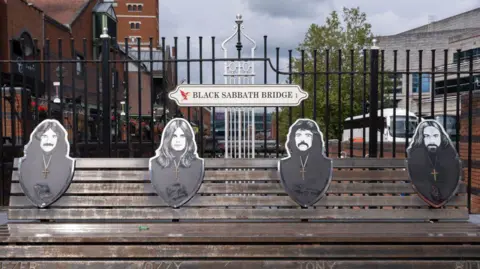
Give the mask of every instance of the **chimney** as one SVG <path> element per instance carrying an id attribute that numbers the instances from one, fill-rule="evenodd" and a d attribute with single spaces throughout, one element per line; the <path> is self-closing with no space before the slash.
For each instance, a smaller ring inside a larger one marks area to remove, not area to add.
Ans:
<path id="1" fill-rule="evenodd" d="M 176 47 L 172 47 L 172 57 L 176 59 Z"/>

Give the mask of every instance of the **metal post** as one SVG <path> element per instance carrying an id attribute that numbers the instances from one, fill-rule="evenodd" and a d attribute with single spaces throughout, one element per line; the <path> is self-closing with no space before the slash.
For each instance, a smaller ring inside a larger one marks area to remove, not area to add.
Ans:
<path id="1" fill-rule="evenodd" d="M 370 96 L 369 100 L 370 106 L 369 115 L 370 113 L 369 139 L 369 158 L 377 158 L 378 134 L 378 121 L 377 117 L 378 107 L 378 69 L 379 51 L 379 47 L 376 46 L 376 41 L 374 38 L 373 42 L 373 46 L 371 47 L 370 60 Z"/>
<path id="2" fill-rule="evenodd" d="M 108 34 L 108 29 L 104 28 L 101 36 L 100 37 L 102 41 L 102 96 L 103 124 L 103 141 L 104 157 L 111 157 L 111 127 L 110 108 L 111 104 L 110 93 L 110 70 L 109 66 L 110 38 Z"/>

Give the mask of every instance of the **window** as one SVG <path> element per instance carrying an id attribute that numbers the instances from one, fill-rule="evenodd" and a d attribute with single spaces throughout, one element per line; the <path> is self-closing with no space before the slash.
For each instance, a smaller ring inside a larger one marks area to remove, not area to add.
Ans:
<path id="1" fill-rule="evenodd" d="M 474 48 L 476 49 L 471 49 L 459 52 L 460 53 L 456 52 L 453 55 L 453 63 L 457 63 L 459 59 L 461 61 L 459 62 L 468 61 L 469 61 L 471 56 L 473 59 L 480 58 L 480 48 Z"/>
<path id="2" fill-rule="evenodd" d="M 76 56 L 76 72 L 77 76 L 82 76 L 84 72 L 84 63 L 82 62 L 84 59 L 84 57 L 78 54 Z"/>
<path id="3" fill-rule="evenodd" d="M 430 90 L 430 78 L 429 74 L 422 74 L 422 79 L 420 83 L 420 75 L 417 73 L 414 74 L 412 74 L 412 92 L 415 93 L 419 93 L 420 85 L 422 89 L 422 93 L 431 91 Z"/>
<path id="4" fill-rule="evenodd" d="M 141 22 L 135 21 L 131 21 L 129 22 L 130 26 L 130 29 L 140 29 Z"/>
<path id="5" fill-rule="evenodd" d="M 141 12 L 143 9 L 143 4 L 127 4 L 128 11 L 133 12 Z"/>

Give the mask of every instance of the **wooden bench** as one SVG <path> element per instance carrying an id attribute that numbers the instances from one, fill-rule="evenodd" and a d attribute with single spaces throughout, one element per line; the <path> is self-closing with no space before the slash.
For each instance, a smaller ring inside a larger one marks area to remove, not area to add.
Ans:
<path id="1" fill-rule="evenodd" d="M 297 268 L 301 269 L 356 268 L 480 268 L 480 227 L 468 222 L 466 187 L 463 183 L 458 194 L 443 208 L 431 209 L 415 194 L 408 180 L 403 159 L 334 159 L 333 179 L 326 196 L 310 208 L 301 208 L 287 196 L 280 183 L 276 159 L 205 159 L 206 170 L 204 182 L 196 196 L 180 209 L 170 208 L 157 196 L 147 176 L 148 159 L 77 159 L 74 179 L 66 194 L 47 209 L 37 209 L 30 204 L 22 192 L 18 180 L 18 171 L 13 171 L 12 194 L 8 211 L 9 223 L 0 228 L 0 256 L 3 268 L 180 268 L 184 269 L 251 268 Z M 225 183 L 232 180 L 239 183 Z"/>

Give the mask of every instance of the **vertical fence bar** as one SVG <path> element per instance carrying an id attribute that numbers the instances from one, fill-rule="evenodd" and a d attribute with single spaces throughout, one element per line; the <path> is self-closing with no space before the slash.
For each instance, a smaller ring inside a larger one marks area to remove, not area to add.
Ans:
<path id="1" fill-rule="evenodd" d="M 204 155 L 204 142 L 203 138 L 204 134 L 203 123 L 203 107 L 199 107 L 200 111 L 200 119 L 199 126 L 200 132 L 199 130 L 200 135 L 199 139 L 200 149 L 200 156 L 203 157 Z M 201 35 L 199 38 L 199 79 L 200 84 L 203 84 L 203 38 Z"/>
<path id="2" fill-rule="evenodd" d="M 84 83 L 84 98 L 83 96 L 84 103 L 84 130 L 83 134 L 84 138 L 84 150 L 86 150 L 88 146 L 88 122 L 89 116 L 88 118 L 89 113 L 88 100 L 88 87 L 87 62 L 82 62 L 83 77 Z M 87 40 L 85 37 L 83 40 L 83 51 L 84 61 L 88 60 L 87 49 Z"/>
<path id="3" fill-rule="evenodd" d="M 110 111 L 111 104 L 110 91 L 110 68 L 109 64 L 110 44 L 109 46 L 110 40 L 108 34 L 106 34 L 106 29 L 104 29 L 104 34 L 101 36 L 103 44 L 102 47 L 102 105 L 103 125 L 102 129 L 103 133 L 103 139 L 104 157 L 111 157 L 111 139 L 110 130 L 111 126 Z"/>
<path id="4" fill-rule="evenodd" d="M 6 195 L 7 195 L 5 183 L 5 178 L 4 174 L 6 170 L 5 166 L 6 164 L 4 160 L 4 152 L 3 147 L 5 142 L 4 139 L 3 128 L 4 130 L 4 123 L 3 119 L 5 114 L 4 113 L 4 109 L 3 105 L 4 97 L 5 86 L 3 80 L 3 76 L 1 73 L 4 67 L 4 63 L 0 61 L 0 168 L 1 166 L 0 173 L 0 206 L 7 206 L 6 199 Z"/>
<path id="5" fill-rule="evenodd" d="M 155 140 L 154 111 L 154 105 L 156 94 L 155 95 L 154 80 L 154 76 L 153 78 L 154 71 L 153 50 L 153 37 L 149 37 L 149 46 L 150 68 L 150 89 L 151 93 L 150 108 L 150 131 L 151 145 L 152 155 L 155 155 Z"/>
<path id="6" fill-rule="evenodd" d="M 276 146 L 276 158 L 279 158 L 279 107 L 275 107 L 275 116 L 276 114 L 275 120 L 275 124 L 276 128 L 275 132 Z M 276 84 L 279 84 L 279 72 L 280 72 L 279 68 L 280 56 L 280 48 L 276 46 Z M 316 80 L 314 78 L 314 89 L 315 89 Z M 315 102 L 316 98 L 314 98 L 314 112 L 315 110 Z M 314 59 L 314 66 L 316 65 L 316 59 Z M 316 95 L 316 91 L 314 90 L 314 95 Z M 314 71 L 314 73 L 316 69 L 314 67 Z"/>
<path id="7" fill-rule="evenodd" d="M 362 100 L 363 106 L 363 122 L 362 127 L 363 125 L 362 142 L 362 157 L 365 157 L 367 153 L 366 152 L 366 125 L 365 127 L 366 121 L 366 117 L 367 109 L 366 104 L 367 106 L 366 92 L 367 84 L 366 80 L 367 70 L 367 51 L 365 48 L 363 51 L 363 96 Z"/>
<path id="8" fill-rule="evenodd" d="M 268 157 L 267 156 L 267 126 L 266 122 L 267 114 L 267 107 L 264 107 L 263 119 L 264 139 L 264 158 Z M 268 56 L 267 53 L 267 37 L 265 34 L 264 39 L 264 59 L 265 57 L 264 64 L 264 84 L 267 84 L 267 60 L 266 60 Z M 303 110 L 303 104 L 302 106 L 302 112 Z M 255 118 L 254 121 L 255 123 Z"/>
<path id="9" fill-rule="evenodd" d="M 288 59 L 289 77 L 289 84 L 292 84 L 292 50 L 288 50 L 289 59 Z M 287 126 L 291 126 L 293 121 L 292 117 L 293 111 L 292 107 L 291 106 L 287 109 L 289 109 L 289 115 L 288 119 L 289 125 Z"/>
<path id="10" fill-rule="evenodd" d="M 22 122 L 22 145 L 26 144 L 28 140 L 27 137 L 28 133 L 27 126 L 27 106 L 28 108 L 26 89 L 27 91 L 26 82 L 26 74 L 25 76 L 26 69 L 22 74 L 22 90 L 21 94 L 22 112 L 22 118 L 21 116 Z M 25 52 L 24 54 L 25 48 L 25 41 L 22 37 L 21 41 L 22 53 L 22 58 L 24 61 L 25 57 Z M 23 62 L 23 66 L 25 66 L 25 62 Z M 30 91 L 30 97 L 32 93 Z"/>
<path id="11" fill-rule="evenodd" d="M 45 88 L 47 96 L 47 114 L 48 118 L 51 118 L 51 95 L 52 87 L 51 89 L 52 84 L 51 77 L 51 68 L 49 60 L 50 58 L 50 40 L 47 38 L 45 41 L 44 57 L 45 61 L 44 64 L 45 72 L 44 70 L 45 76 Z"/>
<path id="12" fill-rule="evenodd" d="M 164 127 L 166 126 L 167 122 L 167 100 L 168 96 L 167 81 L 167 74 L 166 70 L 167 66 L 166 50 L 165 45 L 165 37 L 161 38 L 162 46 L 162 85 L 163 115 Z M 162 132 L 162 137 L 163 135 L 163 130 Z"/>
<path id="13" fill-rule="evenodd" d="M 65 126 L 64 119 L 64 101 L 65 103 L 64 94 L 64 82 L 63 77 L 64 79 L 63 64 L 62 62 L 63 58 L 63 49 L 62 44 L 63 46 L 63 41 L 62 39 L 58 39 L 58 57 L 60 61 L 59 66 L 59 71 L 58 71 L 60 87 L 59 92 L 56 97 L 60 99 L 60 115 L 61 121 L 60 121 L 63 126 Z"/>
<path id="14" fill-rule="evenodd" d="M 100 62 L 96 64 L 96 102 L 97 113 L 95 121 L 96 123 L 96 129 L 95 134 L 96 132 L 97 142 L 98 148 L 101 148 L 101 144 L 100 125 L 101 125 L 100 118 L 100 96 L 101 90 L 100 85 L 101 75 L 100 70 L 100 66 L 103 62 Z"/>
<path id="15" fill-rule="evenodd" d="M 34 118 L 35 116 L 34 126 L 31 127 L 33 127 L 37 126 L 39 122 L 39 86 L 39 82 L 35 76 L 34 82 L 35 104 L 35 111 Z M 34 55 L 34 59 L 37 61 L 34 63 L 35 67 L 35 72 L 37 72 L 39 78 L 41 73 L 40 69 L 41 65 L 41 60 L 38 54 L 35 51 Z M 34 38 L 34 44 L 35 48 L 38 48 L 38 40 Z M 0 83 L 0 87 L 2 87 L 2 83 Z"/>
<path id="16" fill-rule="evenodd" d="M 418 92 L 418 112 L 420 118 L 422 115 L 422 106 L 423 82 L 422 84 L 423 80 L 422 66 L 423 60 L 423 50 L 420 50 L 418 51 L 419 55 L 419 66 L 418 75 L 419 79 Z"/>
<path id="17" fill-rule="evenodd" d="M 341 135 L 340 130 L 342 130 L 342 101 L 341 95 L 342 81 L 342 76 L 341 78 L 342 72 L 342 49 L 338 50 L 338 134 L 337 139 L 338 137 L 337 148 L 337 154 L 339 159 L 341 157 L 342 147 L 342 139 Z"/>
<path id="18" fill-rule="evenodd" d="M 187 36 L 186 39 L 186 48 L 187 70 L 187 84 L 190 84 L 190 61 L 191 63 L 190 56 L 190 36 Z M 190 123 L 191 120 L 191 109 L 189 106 L 187 109 L 187 118 Z"/>
<path id="19" fill-rule="evenodd" d="M 137 66 L 138 66 L 137 70 L 138 96 L 138 121 L 139 139 L 139 143 L 140 153 L 141 151 L 143 141 L 142 122 L 142 80 L 141 82 L 142 75 L 142 71 L 141 50 L 141 38 L 137 38 L 137 61 L 138 59 Z"/>
<path id="20" fill-rule="evenodd" d="M 175 72 L 174 73 L 174 85 L 178 85 L 178 36 L 177 38 L 175 35 L 174 40 L 175 55 L 174 68 Z M 178 117 L 180 113 L 179 106 L 175 106 L 175 117 Z"/>
<path id="21" fill-rule="evenodd" d="M 129 82 L 129 62 L 130 64 L 129 57 L 129 45 L 128 43 L 129 39 L 125 37 L 125 56 L 124 67 L 125 65 L 124 72 L 124 82 L 125 80 L 124 87 L 125 87 L 124 98 L 125 102 L 124 107 L 125 112 L 126 134 L 126 142 L 129 155 L 130 159 L 133 155 L 131 144 L 131 137 L 130 114 L 130 105 Z"/>
<path id="22" fill-rule="evenodd" d="M 458 153 L 460 154 L 460 81 L 461 61 L 460 54 L 461 50 L 459 48 L 457 51 L 457 73 L 456 98 L 456 148 Z"/>
<path id="23" fill-rule="evenodd" d="M 355 54 L 353 48 L 350 52 L 350 122 L 353 122 L 354 112 L 354 86 L 355 62 L 354 58 Z M 350 151 L 348 156 L 353 157 L 353 126 L 350 126 L 349 130 L 350 134 L 350 141 L 349 145 Z"/>
<path id="24" fill-rule="evenodd" d="M 468 210 L 471 214 L 471 204 L 472 184 L 472 145 L 473 127 L 472 123 L 473 109 L 473 92 L 474 88 L 473 79 L 473 54 L 470 54 L 469 61 L 469 83 L 468 114 L 468 169 Z"/>
<path id="25" fill-rule="evenodd" d="M 75 94 L 76 89 L 75 78 L 77 74 L 76 72 L 76 68 L 77 62 L 75 50 L 75 42 L 73 38 L 71 38 L 70 41 L 72 62 L 72 70 L 71 74 L 72 76 L 72 80 L 71 99 L 73 103 L 72 108 L 72 118 L 73 130 L 72 139 L 73 149 L 73 153 L 76 154 L 77 144 L 77 123 L 76 104 L 76 92 Z"/>
<path id="26" fill-rule="evenodd" d="M 313 73 L 314 71 L 313 78 L 313 120 L 316 121 L 317 119 L 317 55 L 318 51 L 316 50 L 317 49 L 313 50 Z"/>
<path id="27" fill-rule="evenodd" d="M 305 80 L 305 50 L 301 50 L 301 85 L 302 89 L 304 88 Z M 305 101 L 304 99 L 301 103 L 301 117 L 304 118 L 305 116 Z"/>
<path id="28" fill-rule="evenodd" d="M 16 118 L 15 120 L 16 112 L 15 102 L 16 100 L 16 94 L 14 80 L 15 82 L 15 75 L 12 71 L 10 74 L 10 95 L 9 102 L 10 110 L 11 132 L 11 138 L 12 148 L 15 148 L 16 144 Z M 10 55 L 13 56 L 13 40 L 10 40 Z M 13 65 L 15 64 L 13 60 L 10 63 L 10 70 L 14 70 L 15 66 Z"/>
<path id="29" fill-rule="evenodd" d="M 369 95 L 370 108 L 369 115 L 370 113 L 369 140 L 369 158 L 376 158 L 378 150 L 378 119 L 377 115 L 378 111 L 378 65 L 379 49 L 374 45 L 370 51 L 370 97 Z"/>
<path id="30" fill-rule="evenodd" d="M 394 49 L 394 82 L 393 103 L 394 101 L 393 118 L 393 133 L 392 152 L 392 157 L 395 158 L 396 156 L 396 112 L 397 104 L 396 106 L 397 88 L 397 75 L 398 77 L 397 70 L 397 57 L 398 51 Z"/>
<path id="31" fill-rule="evenodd" d="M 384 106 L 385 83 L 385 75 L 384 77 L 385 71 L 385 66 L 384 68 L 385 60 L 385 51 L 381 49 L 381 79 L 380 84 L 381 82 L 380 104 L 381 110 L 380 108 L 381 113 L 380 118 L 382 123 L 381 127 L 380 138 L 380 157 L 383 158 L 384 156 L 384 134 L 386 126 L 386 121 L 384 117 L 384 111 L 385 107 Z"/>
<path id="32" fill-rule="evenodd" d="M 326 60 L 325 58 L 326 66 L 326 77 L 325 92 L 326 96 L 325 117 L 325 137 L 326 151 L 326 155 L 329 156 L 329 150 L 330 146 L 329 139 L 329 135 L 330 115 L 330 110 L 329 105 L 330 107 L 329 98 L 330 83 L 329 76 L 330 69 L 329 62 L 329 49 L 325 50 L 326 56 Z"/>
<path id="33" fill-rule="evenodd" d="M 448 63 L 448 49 L 445 49 L 444 52 L 444 93 L 443 112 L 444 117 L 443 118 L 443 124 L 444 128 L 448 133 L 447 124 L 447 83 Z"/>
<path id="34" fill-rule="evenodd" d="M 215 114 L 216 116 L 216 111 L 215 107 L 211 107 L 212 111 L 211 117 L 212 123 L 211 129 L 212 131 L 212 142 L 213 158 L 216 158 L 216 144 L 217 146 L 216 139 L 216 129 L 215 127 L 216 123 Z M 215 55 L 215 38 L 213 35 L 211 38 L 212 62 L 212 74 L 211 72 L 212 78 L 212 84 L 215 84 L 215 66 L 216 62 Z"/>
<path id="35" fill-rule="evenodd" d="M 435 113 L 435 104 L 434 104 L 435 88 L 435 49 L 432 49 L 431 51 L 432 55 L 431 60 L 431 69 L 432 73 L 431 78 L 431 89 L 430 96 L 431 112 L 431 116 L 434 117 Z"/>
<path id="36" fill-rule="evenodd" d="M 111 72 L 111 80 L 112 78 L 111 85 L 113 85 L 109 88 L 113 91 L 113 117 L 110 118 L 112 119 L 114 126 L 113 130 L 113 134 L 115 149 L 115 153 L 116 157 L 119 157 L 118 152 L 118 123 L 117 102 L 118 98 L 117 93 L 119 88 L 118 81 L 117 61 L 116 61 L 118 57 L 118 50 L 114 48 L 113 53 L 113 72 Z M 113 41 L 116 43 L 116 40 Z M 111 129 L 111 124 L 110 127 Z"/>
<path id="37" fill-rule="evenodd" d="M 409 131 L 409 125 L 410 121 L 409 114 L 409 105 L 410 101 L 409 97 L 410 91 L 410 50 L 407 50 L 406 53 L 406 110 L 405 121 L 406 119 L 405 126 L 406 130 L 404 131 L 406 132 L 405 137 L 405 154 L 408 147 L 408 141 L 409 141 L 408 137 L 410 132 Z"/>

